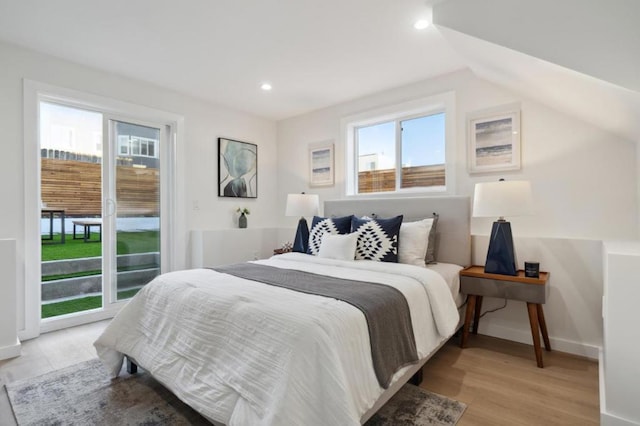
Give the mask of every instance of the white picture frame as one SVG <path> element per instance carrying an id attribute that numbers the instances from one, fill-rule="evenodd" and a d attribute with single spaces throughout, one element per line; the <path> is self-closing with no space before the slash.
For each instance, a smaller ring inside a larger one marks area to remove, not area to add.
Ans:
<path id="1" fill-rule="evenodd" d="M 480 111 L 468 114 L 467 119 L 468 147 L 468 173 L 480 173 L 513 170 L 519 170 L 521 166 L 520 108 L 520 104 L 510 104 L 503 106 Z"/>
<path id="2" fill-rule="evenodd" d="M 334 147 L 333 143 L 326 143 L 321 145 L 317 144 L 309 148 L 309 187 L 334 186 Z"/>

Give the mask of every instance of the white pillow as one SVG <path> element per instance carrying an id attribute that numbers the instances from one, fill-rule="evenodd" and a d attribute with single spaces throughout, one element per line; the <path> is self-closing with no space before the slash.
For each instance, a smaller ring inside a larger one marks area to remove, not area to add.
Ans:
<path id="1" fill-rule="evenodd" d="M 323 235 L 319 252 L 317 257 L 344 260 L 354 260 L 358 237 L 358 233 L 344 234 L 331 234 L 327 233 Z"/>
<path id="2" fill-rule="evenodd" d="M 398 263 L 409 264 L 419 266 L 425 266 L 425 258 L 428 246 L 428 241 L 429 233 L 433 224 L 434 218 L 429 218 L 414 222 L 403 222 L 401 226 L 400 231 L 398 258 Z"/>

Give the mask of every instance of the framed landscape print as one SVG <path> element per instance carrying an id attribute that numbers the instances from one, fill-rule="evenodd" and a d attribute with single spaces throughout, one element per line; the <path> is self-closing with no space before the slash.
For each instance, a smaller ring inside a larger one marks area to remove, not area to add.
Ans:
<path id="1" fill-rule="evenodd" d="M 312 187 L 325 186 L 332 186 L 334 183 L 334 157 L 333 144 L 329 144 L 322 146 L 309 148 L 309 174 L 309 185 Z"/>
<path id="2" fill-rule="evenodd" d="M 521 165 L 520 146 L 520 104 L 513 104 L 488 110 L 468 114 L 468 141 L 469 173 L 489 172 L 520 169 Z"/>
<path id="3" fill-rule="evenodd" d="M 223 197 L 250 198 L 257 198 L 257 181 L 258 177 L 257 170 L 257 145 L 250 143 L 223 138 L 218 138 L 218 154 L 219 158 L 218 173 L 218 196 Z"/>

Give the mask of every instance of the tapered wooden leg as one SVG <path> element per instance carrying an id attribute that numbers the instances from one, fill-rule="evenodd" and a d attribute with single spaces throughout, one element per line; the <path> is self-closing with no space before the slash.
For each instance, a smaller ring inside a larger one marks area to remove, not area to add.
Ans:
<path id="1" fill-rule="evenodd" d="M 480 317 L 483 298 L 483 296 L 476 296 L 475 309 L 474 319 L 473 330 L 472 329 L 473 334 L 477 335 Z"/>
<path id="2" fill-rule="evenodd" d="M 542 349 L 541 350 L 539 325 L 537 311 L 537 304 L 533 303 L 527 303 L 527 306 L 533 340 L 537 364 L 538 368 L 543 368 Z"/>
<path id="3" fill-rule="evenodd" d="M 545 348 L 547 351 L 551 351 L 551 347 L 548 335 L 546 323 L 544 315 L 543 308 L 542 304 L 537 304 L 537 315 L 544 342 Z"/>
<path id="4" fill-rule="evenodd" d="M 467 305 L 461 341 L 461 348 L 465 348 L 468 338 L 471 321 L 476 304 L 476 295 L 468 295 Z"/>

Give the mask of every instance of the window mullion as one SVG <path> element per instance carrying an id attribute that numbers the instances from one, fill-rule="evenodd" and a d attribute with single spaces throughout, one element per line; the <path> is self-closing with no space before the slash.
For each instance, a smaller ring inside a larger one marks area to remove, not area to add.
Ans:
<path id="1" fill-rule="evenodd" d="M 354 177 L 354 188 L 353 186 L 354 193 L 359 194 L 359 140 L 358 127 L 354 127 L 353 131 L 354 133 L 354 144 L 353 148 L 354 150 L 354 154 L 352 168 L 355 172 L 353 173 Z"/>
<path id="2" fill-rule="evenodd" d="M 400 120 L 396 120 L 395 123 L 396 130 L 395 141 L 396 173 L 396 191 L 401 190 L 402 170 L 402 123 Z"/>

